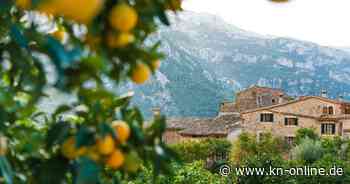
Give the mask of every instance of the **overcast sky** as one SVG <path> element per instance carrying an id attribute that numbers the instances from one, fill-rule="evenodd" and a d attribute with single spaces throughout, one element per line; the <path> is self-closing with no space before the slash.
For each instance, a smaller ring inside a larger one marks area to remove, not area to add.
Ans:
<path id="1" fill-rule="evenodd" d="M 221 16 L 228 22 L 240 28 L 262 34 L 288 37 L 315 42 L 327 46 L 350 47 L 350 0 L 295 0 L 289 3 L 278 4 L 272 3 L 266 0 L 185 0 L 183 9 L 198 12 L 205 12 Z"/>

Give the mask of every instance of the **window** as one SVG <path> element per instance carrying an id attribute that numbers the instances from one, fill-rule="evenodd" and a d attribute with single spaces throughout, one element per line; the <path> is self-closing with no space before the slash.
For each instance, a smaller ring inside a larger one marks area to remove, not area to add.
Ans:
<path id="1" fill-rule="evenodd" d="M 294 145 L 295 141 L 295 137 L 291 136 L 286 136 L 285 138 L 285 142 L 289 145 Z"/>
<path id="2" fill-rule="evenodd" d="M 260 114 L 260 122 L 274 122 L 274 115 L 271 113 L 264 113 Z"/>
<path id="3" fill-rule="evenodd" d="M 272 99 L 272 104 L 275 104 L 276 102 L 276 100 L 274 99 Z"/>
<path id="4" fill-rule="evenodd" d="M 350 114 L 350 107 L 348 106 L 347 105 L 344 109 L 344 114 Z"/>
<path id="5" fill-rule="evenodd" d="M 325 115 L 329 115 L 327 114 L 332 115 L 334 114 L 334 110 L 333 106 L 327 106 L 329 107 L 325 106 L 324 105 L 322 113 Z"/>
<path id="6" fill-rule="evenodd" d="M 321 125 L 321 134 L 330 135 L 334 135 L 335 133 L 335 124 L 327 123 L 325 123 Z"/>
<path id="7" fill-rule="evenodd" d="M 334 110 L 332 106 L 329 106 L 328 108 L 328 112 L 330 115 L 334 114 Z"/>
<path id="8" fill-rule="evenodd" d="M 328 108 L 325 106 L 324 105 L 322 113 L 324 114 L 328 114 Z"/>
<path id="9" fill-rule="evenodd" d="M 292 117 L 286 117 L 285 120 L 285 126 L 298 126 L 298 118 Z"/>

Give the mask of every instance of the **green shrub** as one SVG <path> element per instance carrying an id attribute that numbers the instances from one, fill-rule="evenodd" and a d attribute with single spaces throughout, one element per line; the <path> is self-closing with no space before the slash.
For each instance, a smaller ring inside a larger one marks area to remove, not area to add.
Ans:
<path id="1" fill-rule="evenodd" d="M 309 138 L 304 138 L 306 139 L 301 140 L 301 143 L 292 149 L 291 154 L 292 152 L 292 158 L 303 162 L 306 163 L 310 164 L 316 161 L 322 157 L 324 152 L 324 148 L 322 146 L 321 142 L 317 140 L 313 140 Z"/>
<path id="2" fill-rule="evenodd" d="M 210 156 L 213 154 L 218 153 L 228 153 L 231 147 L 231 143 L 228 141 L 224 139 L 203 139 L 205 140 L 195 141 L 188 141 L 181 143 L 173 145 L 172 146 L 173 150 L 179 154 L 181 160 L 185 162 L 191 162 L 199 160 L 205 160 Z"/>
<path id="3" fill-rule="evenodd" d="M 299 144 L 303 139 L 308 138 L 314 140 L 318 140 L 319 138 L 319 137 L 315 131 L 314 129 L 306 128 L 302 128 L 298 130 L 296 134 L 296 144 Z"/>
<path id="4" fill-rule="evenodd" d="M 262 155 L 281 156 L 284 152 L 284 144 L 282 140 L 278 138 L 274 137 L 269 133 L 263 134 L 265 135 L 261 137 L 259 141 L 258 142 L 256 136 L 253 135 L 245 132 L 243 132 L 236 141 L 233 145 L 230 155 L 230 160 L 235 164 L 239 164 L 248 158 L 257 155 Z"/>

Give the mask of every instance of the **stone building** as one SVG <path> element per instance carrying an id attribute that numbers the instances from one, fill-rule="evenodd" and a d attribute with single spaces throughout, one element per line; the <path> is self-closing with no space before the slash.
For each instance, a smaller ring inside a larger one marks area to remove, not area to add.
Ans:
<path id="1" fill-rule="evenodd" d="M 341 100 L 335 100 L 320 96 L 304 96 L 297 99 L 274 105 L 252 109 L 241 112 L 242 123 L 242 127 L 244 131 L 250 132 L 256 134 L 258 138 L 263 133 L 269 132 L 273 134 L 284 138 L 287 142 L 292 143 L 294 139 L 296 132 L 299 128 L 312 128 L 321 136 L 338 136 L 349 137 L 350 133 L 350 104 Z"/>
<path id="2" fill-rule="evenodd" d="M 281 89 L 269 88 L 267 87 L 253 86 L 237 93 L 236 94 L 236 101 L 234 102 L 225 102 L 221 103 L 220 108 L 220 113 L 234 113 L 234 112 L 238 113 L 247 110 L 252 109 L 279 104 L 291 100 L 291 97 L 287 96 Z"/>
<path id="3" fill-rule="evenodd" d="M 166 143 L 174 143 L 183 141 L 189 139 L 198 139 L 212 137 L 232 140 L 238 136 L 241 130 L 256 134 L 258 138 L 263 133 L 269 132 L 274 135 L 284 137 L 287 142 L 292 143 L 294 139 L 296 132 L 299 128 L 313 128 L 320 136 L 335 136 L 350 137 L 350 103 L 342 100 L 328 99 L 324 90 L 320 96 L 304 96 L 293 99 L 284 93 L 281 89 L 254 86 L 237 93 L 235 102 L 224 102 L 220 104 L 220 108 L 218 116 L 213 118 L 189 118 L 171 119 L 167 121 L 167 130 L 163 138 Z"/>
<path id="4" fill-rule="evenodd" d="M 188 140 L 208 138 L 218 138 L 231 139 L 239 135 L 241 129 L 240 126 L 240 117 L 236 115 L 223 115 L 213 118 L 176 118 L 168 119 L 167 122 L 166 131 L 163 136 L 163 141 L 168 144 L 179 143 Z"/>

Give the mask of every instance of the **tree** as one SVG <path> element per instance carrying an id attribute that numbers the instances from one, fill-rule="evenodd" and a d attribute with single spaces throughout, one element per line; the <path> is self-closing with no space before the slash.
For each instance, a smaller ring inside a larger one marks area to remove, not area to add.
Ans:
<path id="1" fill-rule="evenodd" d="M 314 129 L 305 128 L 301 128 L 297 130 L 296 137 L 296 144 L 302 143 L 301 142 L 302 140 L 306 138 L 308 138 L 314 140 L 318 140 L 319 138 L 319 137 L 315 131 Z"/>
<path id="2" fill-rule="evenodd" d="M 0 166 L 2 179 L 7 183 L 111 183 L 123 178 L 124 174 L 135 171 L 141 162 L 154 163 L 155 174 L 169 170 L 168 163 L 172 158 L 173 153 L 161 140 L 165 118 L 158 115 L 149 127 L 144 129 L 144 120 L 138 108 L 130 106 L 130 94 L 118 94 L 106 87 L 106 80 L 116 86 L 129 79 L 138 84 L 144 83 L 158 68 L 163 55 L 158 50 L 160 43 L 146 44 L 147 38 L 157 30 L 160 22 L 168 26 L 167 11 L 177 12 L 181 10 L 180 0 L 43 0 L 5 0 L 0 2 L 0 139 Z M 47 89 L 53 89 L 76 96 L 75 103 L 66 103 L 60 106 L 51 114 L 41 112 L 36 105 L 46 94 Z"/>

